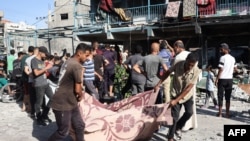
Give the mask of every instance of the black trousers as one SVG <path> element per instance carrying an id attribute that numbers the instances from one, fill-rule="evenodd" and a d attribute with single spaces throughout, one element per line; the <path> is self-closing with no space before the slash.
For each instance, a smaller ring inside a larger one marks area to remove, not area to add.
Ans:
<path id="1" fill-rule="evenodd" d="M 163 102 L 163 96 L 162 89 L 160 89 L 158 93 L 157 98 L 155 104 L 162 104 Z M 154 89 L 154 87 L 146 87 L 145 86 L 144 91 L 148 91 Z"/>
<path id="2" fill-rule="evenodd" d="M 193 114 L 193 107 L 194 101 L 193 103 L 193 98 L 192 96 L 189 100 L 184 103 L 180 104 L 179 103 L 171 108 L 171 112 L 173 119 L 173 125 L 171 126 L 170 127 L 168 134 L 169 135 L 168 138 L 173 138 L 174 136 L 174 132 L 175 134 L 176 130 L 182 129 L 186 123 L 190 118 Z M 179 116 L 182 105 L 184 106 L 185 110 L 185 111 L 181 118 L 179 120 Z"/>
<path id="3" fill-rule="evenodd" d="M 100 77 L 95 77 L 94 84 L 98 91 L 99 97 L 99 98 L 103 98 L 104 94 L 105 94 L 104 91 L 104 80 L 101 81 L 99 78 Z"/>
<path id="4" fill-rule="evenodd" d="M 50 137 L 48 141 L 61 141 L 67 137 L 71 126 L 71 124 L 75 132 L 76 141 L 84 141 L 84 129 L 85 125 L 81 116 L 78 106 L 77 107 L 69 111 L 61 111 L 53 110 L 58 128 L 56 132 L 53 133 Z"/>
<path id="5" fill-rule="evenodd" d="M 233 79 L 219 79 L 218 82 L 218 105 L 221 106 L 223 105 L 223 98 L 225 94 L 225 97 L 226 103 L 230 103 L 230 100 L 232 92 Z"/>
<path id="6" fill-rule="evenodd" d="M 30 96 L 30 102 L 31 110 L 31 114 L 35 114 L 35 109 L 36 95 L 35 91 L 36 91 L 33 85 L 33 83 L 28 83 L 28 93 Z"/>

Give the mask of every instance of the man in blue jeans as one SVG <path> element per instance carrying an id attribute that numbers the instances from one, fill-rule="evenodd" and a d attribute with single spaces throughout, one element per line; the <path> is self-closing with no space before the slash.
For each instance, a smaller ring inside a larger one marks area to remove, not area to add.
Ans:
<path id="1" fill-rule="evenodd" d="M 74 56 L 66 61 L 62 66 L 60 72 L 58 87 L 55 92 L 49 103 L 50 106 L 53 110 L 58 128 L 56 132 L 55 132 L 50 136 L 49 141 L 55 141 L 62 140 L 68 136 L 71 125 L 74 131 L 75 131 L 75 135 L 76 141 L 84 141 L 84 127 L 85 125 L 82 118 L 79 110 L 78 103 L 83 97 L 82 90 L 83 74 L 83 70 L 82 65 L 90 54 L 92 48 L 82 43 L 77 46 Z"/>

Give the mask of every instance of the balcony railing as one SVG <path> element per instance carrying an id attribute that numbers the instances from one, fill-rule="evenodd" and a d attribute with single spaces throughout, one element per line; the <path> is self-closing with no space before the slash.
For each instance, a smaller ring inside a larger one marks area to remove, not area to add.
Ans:
<path id="1" fill-rule="evenodd" d="M 96 25 L 108 24 L 109 25 L 116 25 L 137 24 L 151 24 L 156 23 L 165 18 L 166 8 L 167 8 L 167 4 L 157 4 L 159 5 L 155 5 L 136 7 L 128 8 L 124 9 L 124 12 L 129 16 L 131 16 L 131 20 L 126 20 L 128 21 L 121 20 L 117 14 L 114 14 L 102 12 L 97 13 L 79 14 L 79 13 L 75 15 L 76 27 L 86 27 Z M 212 6 L 201 9 L 199 6 L 197 8 L 198 10 L 195 16 L 196 17 L 200 18 L 215 17 L 227 16 L 244 15 L 249 15 L 250 13 L 250 0 L 216 0 L 216 2 Z"/>
<path id="2" fill-rule="evenodd" d="M 215 17 L 226 16 L 243 15 L 249 15 L 250 9 L 249 10 L 250 4 L 250 0 L 216 0 L 216 4 L 215 2 L 214 6 L 209 7 L 203 11 L 202 12 L 198 12 L 198 16 L 201 17 Z"/>
<path id="3" fill-rule="evenodd" d="M 127 16 L 131 17 L 131 20 L 129 20 L 125 21 L 120 19 L 118 15 L 112 13 L 108 13 L 102 12 L 97 13 L 81 14 L 77 14 L 75 17 L 76 22 L 76 26 L 81 27 L 87 26 L 90 25 L 96 25 L 106 23 L 110 25 L 117 25 L 133 23 L 134 24 L 145 24 L 158 22 L 160 19 L 164 17 L 165 10 L 167 5 L 165 4 L 161 4 L 157 5 L 145 6 L 129 8 L 123 9 Z"/>

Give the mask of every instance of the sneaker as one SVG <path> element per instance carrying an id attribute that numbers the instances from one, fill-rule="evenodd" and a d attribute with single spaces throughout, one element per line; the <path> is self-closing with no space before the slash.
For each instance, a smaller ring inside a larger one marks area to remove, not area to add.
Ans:
<path id="1" fill-rule="evenodd" d="M 37 120 L 37 125 L 43 126 L 47 126 L 47 123 L 42 120 Z"/>
<path id="2" fill-rule="evenodd" d="M 30 115 L 30 118 L 35 119 L 36 117 L 34 113 L 30 113 L 29 117 Z"/>
<path id="3" fill-rule="evenodd" d="M 43 121 L 47 123 L 51 123 L 52 121 L 48 116 L 44 118 L 43 117 Z"/>

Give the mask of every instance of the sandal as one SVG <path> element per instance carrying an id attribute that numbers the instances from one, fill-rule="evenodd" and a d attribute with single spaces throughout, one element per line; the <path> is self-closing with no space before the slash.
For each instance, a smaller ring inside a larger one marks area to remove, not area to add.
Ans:
<path id="1" fill-rule="evenodd" d="M 182 136 L 182 134 L 181 130 L 177 130 L 175 133 L 176 137 L 177 140 L 181 140 Z"/>

